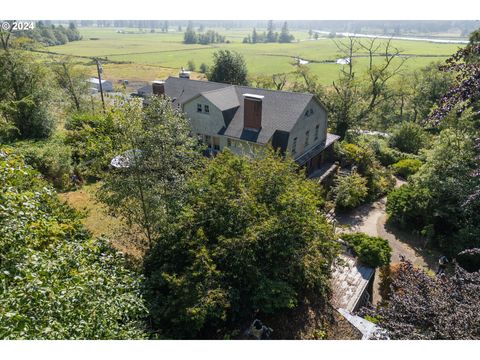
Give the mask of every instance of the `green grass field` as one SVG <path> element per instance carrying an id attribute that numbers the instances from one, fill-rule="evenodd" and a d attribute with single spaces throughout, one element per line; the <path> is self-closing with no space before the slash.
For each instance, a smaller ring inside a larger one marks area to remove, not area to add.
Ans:
<path id="1" fill-rule="evenodd" d="M 82 56 L 92 56 L 105 57 L 112 61 L 131 62 L 127 64 L 105 64 L 105 77 L 113 79 L 150 80 L 177 74 L 180 67 L 187 65 L 188 61 L 193 61 L 198 69 L 201 63 L 209 65 L 212 61 L 212 54 L 219 49 L 228 49 L 237 51 L 245 57 L 250 75 L 270 75 L 276 73 L 289 73 L 295 70 L 293 63 L 295 56 L 312 61 L 309 65 L 323 84 L 327 85 L 337 78 L 341 65 L 317 62 L 336 60 L 339 56 L 335 43 L 330 39 L 309 40 L 307 32 L 293 31 L 292 33 L 298 41 L 290 44 L 242 44 L 243 39 L 252 29 L 240 29 L 232 30 L 216 29 L 219 33 L 223 34 L 230 43 L 209 45 L 183 44 L 183 33 L 178 32 L 162 33 L 140 32 L 136 29 L 128 29 L 129 33 L 118 33 L 116 28 L 82 28 L 81 32 L 83 40 L 49 48 L 47 50 L 63 54 Z M 460 45 L 454 44 L 445 44 L 417 41 L 393 40 L 392 45 L 400 49 L 408 58 L 405 67 L 406 71 L 425 66 L 433 61 L 442 61 L 457 50 Z M 361 69 L 366 66 L 366 58 L 356 58 L 355 60 Z M 94 76 L 95 70 L 92 65 L 89 69 Z"/>

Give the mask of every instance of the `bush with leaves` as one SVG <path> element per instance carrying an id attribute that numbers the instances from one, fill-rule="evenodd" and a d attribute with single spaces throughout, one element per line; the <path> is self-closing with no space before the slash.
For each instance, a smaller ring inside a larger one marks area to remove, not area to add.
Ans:
<path id="1" fill-rule="evenodd" d="M 392 282 L 392 290 L 389 300 L 369 313 L 379 319 L 379 326 L 386 330 L 391 339 L 410 340 L 432 340 L 436 339 L 453 340 L 480 339 L 480 278 L 480 273 L 469 273 L 457 266 L 452 276 L 447 275 L 432 277 L 420 269 L 415 268 L 409 261 L 403 261 L 396 272 Z"/>
<path id="2" fill-rule="evenodd" d="M 427 135 L 421 126 L 415 123 L 406 121 L 399 124 L 393 129 L 389 142 L 390 146 L 397 149 L 402 152 L 414 154 L 418 154 L 421 148 L 426 147 L 427 143 Z"/>
<path id="3" fill-rule="evenodd" d="M 335 149 L 342 166 L 354 168 L 363 177 L 367 180 L 368 196 L 363 199 L 365 200 L 374 200 L 391 190 L 395 184 L 395 179 L 393 178 L 390 170 L 383 168 L 376 158 L 375 150 L 369 143 L 364 141 L 361 139 L 356 139 L 357 143 L 350 143 L 342 142 L 336 145 Z"/>
<path id="4" fill-rule="evenodd" d="M 403 159 L 405 160 L 401 160 L 396 163 L 392 165 L 392 168 L 397 175 L 401 176 L 406 179 L 417 172 L 420 168 L 422 164 L 421 160 L 415 159 Z"/>
<path id="5" fill-rule="evenodd" d="M 336 257 L 337 245 L 333 238 L 333 230 L 319 209 L 323 203 L 321 187 L 298 173 L 298 166 L 290 159 L 283 159 L 272 150 L 255 158 L 235 155 L 227 149 L 212 160 L 206 160 L 205 168 L 199 170 L 188 181 L 185 204 L 174 222 L 176 228 L 163 236 L 148 257 L 145 265 L 147 295 L 153 324 L 163 335 L 174 338 L 222 337 L 231 329 L 262 314 L 279 314 L 286 310 L 295 308 L 308 296 L 326 300 L 329 293 L 329 278 L 332 261 Z"/>
<path id="6" fill-rule="evenodd" d="M 114 150 L 113 137 L 119 130 L 114 120 L 113 113 L 109 111 L 105 114 L 92 115 L 88 113 L 81 113 L 73 114 L 67 121 L 65 125 L 66 131 L 65 142 L 71 149 L 73 162 L 83 176 L 98 178 L 102 178 L 107 170 L 111 159 L 115 155 Z"/>
<path id="7" fill-rule="evenodd" d="M 335 203 L 338 209 L 350 209 L 360 205 L 366 200 L 368 193 L 367 180 L 356 172 L 354 172 L 348 175 L 342 175 L 338 177 L 335 181 L 335 185 L 333 189 L 333 193 L 335 194 Z"/>
<path id="8" fill-rule="evenodd" d="M 48 141 L 36 142 L 29 141 L 16 143 L 16 149 L 24 157 L 25 163 L 37 170 L 59 190 L 64 190 L 71 186 L 71 182 L 70 178 L 73 172 L 72 155 L 72 151 L 70 147 L 64 144 L 62 138 L 57 138 Z"/>
<path id="9" fill-rule="evenodd" d="M 392 251 L 387 240 L 379 237 L 375 237 L 362 233 L 341 234 L 341 238 L 351 246 L 362 263 L 368 266 L 376 268 L 377 267 L 382 267 L 390 264 L 391 252 Z"/>
<path id="10" fill-rule="evenodd" d="M 52 92 L 49 86 L 50 77 L 46 67 L 34 58 L 30 53 L 13 50 L 0 52 L 0 117 L 3 117 L 12 126 L 18 130 L 10 134 L 25 139 L 37 139 L 49 137 L 55 129 L 55 120 L 50 111 L 49 107 L 52 96 Z"/>
<path id="11" fill-rule="evenodd" d="M 410 184 L 406 184 L 392 191 L 387 198 L 386 210 L 391 220 L 402 227 L 415 228 L 419 228 L 421 229 L 428 224 L 427 216 L 429 215 L 429 206 L 431 199 L 430 195 L 427 189 L 418 189 Z"/>
<path id="12" fill-rule="evenodd" d="M 2 286 L 0 293 L 0 339 L 132 339 L 145 337 L 143 318 L 147 315 L 140 289 L 141 275 L 129 270 L 123 257 L 113 250 L 106 241 L 92 238 L 83 226 L 76 212 L 60 202 L 54 190 L 48 186 L 38 173 L 24 164 L 23 160 L 6 149 L 1 149 L 0 154 L 0 282 Z"/>

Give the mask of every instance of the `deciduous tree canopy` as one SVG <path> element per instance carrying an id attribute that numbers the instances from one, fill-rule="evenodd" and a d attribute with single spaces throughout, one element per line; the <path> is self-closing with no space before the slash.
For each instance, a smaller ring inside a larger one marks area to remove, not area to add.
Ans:
<path id="1" fill-rule="evenodd" d="M 332 230 L 319 210 L 322 204 L 321 191 L 317 184 L 304 179 L 297 171 L 297 167 L 292 160 L 282 160 L 271 151 L 254 160 L 244 156 L 237 156 L 226 150 L 221 153 L 188 181 L 188 197 L 182 210 L 177 217 L 174 231 L 163 236 L 146 261 L 147 293 L 153 323 L 165 336 L 177 338 L 212 337 L 222 337 L 231 329 L 237 329 L 241 321 L 252 318 L 256 312 L 272 314 L 296 307 L 307 294 L 324 300 L 329 292 L 329 277 L 331 263 L 337 252 Z"/>

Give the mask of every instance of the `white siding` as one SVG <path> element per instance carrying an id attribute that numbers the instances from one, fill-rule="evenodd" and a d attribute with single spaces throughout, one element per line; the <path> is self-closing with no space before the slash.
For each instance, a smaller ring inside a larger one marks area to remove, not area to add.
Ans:
<path id="1" fill-rule="evenodd" d="M 287 153 L 291 154 L 293 139 L 297 137 L 296 146 L 296 152 L 294 157 L 297 157 L 326 140 L 327 128 L 327 116 L 326 112 L 318 102 L 312 99 L 306 107 L 290 133 L 288 145 L 287 149 Z M 315 127 L 319 125 L 318 139 L 314 141 L 315 133 Z M 306 134 L 307 130 L 309 133 L 309 138 L 308 145 L 305 147 Z M 310 110 L 313 110 L 313 114 L 306 116 L 306 112 Z"/>

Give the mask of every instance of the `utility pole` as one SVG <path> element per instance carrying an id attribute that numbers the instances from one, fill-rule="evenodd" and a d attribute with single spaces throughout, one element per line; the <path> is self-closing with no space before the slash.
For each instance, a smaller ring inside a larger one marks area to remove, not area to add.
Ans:
<path id="1" fill-rule="evenodd" d="M 99 85 L 101 96 L 102 104 L 104 112 L 105 110 L 105 105 L 103 91 L 102 83 L 101 74 L 103 71 L 103 69 L 98 59 L 99 58 L 95 58 L 96 63 L 97 67 L 98 77 L 99 81 Z"/>

